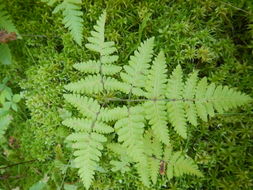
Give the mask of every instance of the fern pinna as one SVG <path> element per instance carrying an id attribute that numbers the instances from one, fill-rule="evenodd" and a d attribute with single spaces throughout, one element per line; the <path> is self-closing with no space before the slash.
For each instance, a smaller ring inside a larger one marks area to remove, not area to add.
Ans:
<path id="1" fill-rule="evenodd" d="M 122 68 L 116 64 L 117 58 L 114 42 L 105 41 L 104 30 L 106 18 L 105 11 L 98 20 L 85 47 L 99 54 L 99 59 L 75 64 L 74 68 L 87 75 L 82 79 L 66 85 L 65 89 L 71 93 L 63 95 L 66 101 L 78 109 L 82 117 L 72 117 L 64 120 L 63 124 L 73 129 L 73 133 L 66 138 L 72 142 L 76 165 L 79 169 L 79 174 L 86 188 L 90 187 L 96 171 L 99 166 L 99 161 L 105 148 L 115 153 L 120 159 L 111 161 L 113 171 L 127 172 L 130 164 L 134 164 L 142 182 L 147 186 L 156 182 L 159 173 L 166 173 L 168 179 L 186 174 L 202 176 L 193 160 L 179 151 L 173 151 L 170 141 L 169 129 L 172 127 L 183 138 L 187 138 L 187 125 L 191 124 L 196 126 L 199 118 L 205 121 L 210 117 L 214 116 L 216 112 L 221 113 L 230 109 L 247 103 L 252 99 L 246 95 L 226 86 L 208 84 L 206 78 L 199 80 L 196 71 L 184 78 L 181 66 L 177 66 L 168 78 L 167 67 L 163 51 L 154 58 L 154 37 L 143 42 L 130 58 L 129 63 Z M 114 102 L 120 102 L 120 106 Z"/>
<path id="2" fill-rule="evenodd" d="M 62 12 L 63 16 L 62 22 L 64 25 L 69 31 L 74 40 L 80 47 L 83 39 L 82 35 L 83 29 L 83 18 L 82 20 L 83 13 L 81 10 L 81 6 L 82 0 L 63 0 L 58 3 L 59 2 L 58 0 L 41 0 L 41 1 L 46 3 L 50 6 L 52 6 L 57 3 L 59 4 L 57 4 L 53 12 L 55 14 L 59 12 Z"/>

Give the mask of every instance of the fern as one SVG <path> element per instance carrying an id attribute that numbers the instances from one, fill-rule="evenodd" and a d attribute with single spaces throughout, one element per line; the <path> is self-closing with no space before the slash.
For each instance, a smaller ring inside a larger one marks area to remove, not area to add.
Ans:
<path id="1" fill-rule="evenodd" d="M 107 134 L 113 132 L 113 128 L 109 126 L 102 122 L 98 122 L 98 118 L 100 107 L 97 102 L 89 98 L 72 95 L 65 95 L 65 99 L 80 110 L 84 117 L 88 119 L 71 118 L 64 120 L 63 124 L 73 129 L 74 129 L 74 133 L 73 133 L 67 137 L 67 140 L 73 142 L 72 146 L 74 150 L 75 148 L 74 156 L 76 156 L 75 161 L 74 159 L 76 165 L 79 170 L 78 172 L 87 190 L 90 186 L 95 173 L 95 171 L 98 166 L 98 162 L 101 156 L 101 151 L 103 148 L 103 143 L 106 142 L 106 137 L 102 134 Z M 80 99 L 84 103 L 80 107 Z"/>
<path id="2" fill-rule="evenodd" d="M 18 31 L 12 21 L 9 15 L 5 9 L 6 9 L 5 6 L 4 7 L 2 3 L 0 6 L 0 30 L 4 30 L 10 33 L 11 32 L 15 32 L 18 36 Z M 0 62 L 7 65 L 11 64 L 12 61 L 11 52 L 8 45 L 6 44 L 0 44 Z M 0 2 L 1 4 L 1 0 Z M 19 36 L 20 38 L 20 35 Z"/>
<path id="3" fill-rule="evenodd" d="M 83 39 L 82 35 L 83 29 L 83 18 L 82 20 L 83 13 L 81 10 L 81 6 L 82 0 L 64 0 L 56 6 L 53 12 L 54 14 L 59 12 L 61 11 L 63 15 L 63 19 L 62 22 L 67 29 L 69 30 L 71 35 L 77 44 L 81 46 L 82 44 Z M 42 0 L 42 2 L 46 2 L 49 6 L 53 6 L 56 2 L 57 4 L 57 0 Z"/>
<path id="4" fill-rule="evenodd" d="M 146 112 L 146 118 L 148 119 L 154 133 L 160 141 L 166 144 L 169 144 L 169 137 L 168 133 L 167 122 L 166 105 L 164 101 L 160 101 L 158 100 L 164 99 L 164 95 L 166 91 L 166 82 L 167 84 L 166 75 L 166 71 L 167 73 L 166 66 L 165 57 L 163 52 L 161 52 L 154 61 L 147 80 L 146 89 L 147 93 L 146 94 L 146 98 L 154 100 L 155 101 L 150 101 L 145 103 L 144 105 Z"/>
<path id="5" fill-rule="evenodd" d="M 167 97 L 170 98 L 168 104 L 168 109 L 169 119 L 172 124 L 175 128 L 179 135 L 186 139 L 186 121 L 196 126 L 198 117 L 204 121 L 207 121 L 208 116 L 212 118 L 215 114 L 215 110 L 218 113 L 222 113 L 232 108 L 238 107 L 251 101 L 251 99 L 249 96 L 235 90 L 226 86 L 217 86 L 212 83 L 208 85 L 207 80 L 205 77 L 198 81 L 197 72 L 192 73 L 185 83 L 182 80 L 182 70 L 179 65 L 173 72 L 172 76 L 169 80 L 169 88 Z M 175 82 L 173 83 L 171 79 L 174 79 Z"/>
<path id="6" fill-rule="evenodd" d="M 197 165 L 195 164 L 194 163 L 192 159 L 183 155 L 180 151 L 175 152 L 174 153 L 170 147 L 166 147 L 164 153 L 164 161 L 167 162 L 167 166 L 166 173 L 168 179 L 170 179 L 174 177 L 172 176 L 179 177 L 185 174 L 196 175 L 194 176 L 202 177 L 203 175 L 198 169 Z"/>
<path id="7" fill-rule="evenodd" d="M 79 168 L 79 174 L 87 190 L 92 183 L 96 170 L 99 166 L 99 161 L 103 153 L 104 146 L 113 152 L 118 159 L 111 160 L 112 171 L 126 172 L 130 170 L 129 165 L 133 164 L 143 184 L 149 187 L 151 183 L 156 183 L 160 172 L 162 176 L 166 171 L 168 179 L 186 174 L 195 175 L 201 178 L 202 174 L 192 159 L 180 152 L 172 152 L 169 134 L 171 127 L 183 138 L 187 138 L 187 126 L 191 124 L 197 126 L 198 118 L 206 121 L 210 117 L 214 116 L 216 112 L 220 113 L 252 101 L 250 97 L 231 88 L 209 84 L 205 77 L 199 80 L 196 71 L 185 77 L 179 64 L 168 77 L 164 53 L 160 52 L 157 56 L 154 56 L 154 38 L 148 39 L 142 43 L 130 58 L 128 65 L 118 66 L 117 61 L 116 49 L 114 43 L 106 40 L 104 34 L 106 18 L 106 11 L 99 18 L 85 47 L 99 55 L 97 59 L 74 64 L 75 69 L 85 74 L 83 78 L 65 85 L 65 89 L 71 93 L 64 95 L 65 100 L 77 109 L 82 115 L 68 117 L 62 123 L 74 131 L 66 138 L 73 143 L 76 166 Z M 118 95 L 127 98 L 117 98 Z"/>

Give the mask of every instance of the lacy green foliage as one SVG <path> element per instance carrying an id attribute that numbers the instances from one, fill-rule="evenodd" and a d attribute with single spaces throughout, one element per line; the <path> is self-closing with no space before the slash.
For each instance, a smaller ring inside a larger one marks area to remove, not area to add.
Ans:
<path id="1" fill-rule="evenodd" d="M 18 108 L 17 103 L 20 101 L 21 97 L 19 94 L 13 94 L 12 89 L 7 86 L 6 85 L 7 81 L 8 81 L 6 77 L 0 85 L 0 126 L 0 146 L 5 140 L 4 136 L 11 122 L 12 118 L 12 114 L 11 110 L 17 111 Z"/>
<path id="2" fill-rule="evenodd" d="M 81 45 L 83 38 L 82 39 L 83 25 L 83 18 L 82 20 L 83 13 L 81 10 L 81 6 L 82 0 L 64 0 L 59 3 L 58 2 L 57 0 L 42 0 L 42 2 L 46 2 L 49 6 L 53 6 L 56 2 L 58 3 L 53 12 L 54 14 L 60 12 L 62 12 L 63 16 L 63 18 L 62 22 L 67 29 L 69 30 L 71 35 L 77 44 Z"/>
<path id="3" fill-rule="evenodd" d="M 168 164 L 167 165 L 167 171 L 166 176 L 167 174 L 168 179 L 170 179 L 174 176 L 178 177 L 183 175 L 184 174 L 189 174 L 199 176 L 203 176 L 201 172 L 199 171 L 197 167 L 194 163 L 192 159 L 183 155 L 180 151 L 175 152 L 174 153 L 170 147 L 168 147 L 165 149 L 164 156 L 164 160 L 169 160 Z"/>
<path id="4" fill-rule="evenodd" d="M 7 8 L 2 4 L 1 0 L 0 2 L 0 30 L 4 30 L 8 32 L 16 32 L 14 33 L 18 34 L 18 32 L 9 15 L 5 9 Z M 12 60 L 11 56 L 11 52 L 8 45 L 6 44 L 0 44 L 0 62 L 7 65 L 10 64 L 11 64 Z"/>
<path id="5" fill-rule="evenodd" d="M 252 36 L 248 29 L 249 25 L 248 19 L 250 15 L 223 3 L 223 1 L 202 0 L 152 1 L 141 0 L 137 1 L 126 0 L 122 1 L 109 0 L 107 1 L 83 1 L 82 6 L 85 12 L 83 33 L 87 34 L 91 27 L 91 21 L 95 20 L 102 10 L 107 6 L 108 20 L 106 31 L 106 38 L 115 41 L 120 51 L 118 63 L 122 66 L 136 48 L 137 43 L 149 36 L 155 36 L 156 48 L 162 48 L 166 56 L 166 61 L 171 64 L 167 68 L 169 73 L 180 63 L 185 73 L 189 73 L 193 68 L 199 69 L 199 76 L 208 76 L 208 81 L 232 86 L 253 96 L 252 83 Z M 65 180 L 61 171 L 53 169 L 56 165 L 51 163 L 54 158 L 54 146 L 62 141 L 59 137 L 66 129 L 60 125 L 57 108 L 63 106 L 62 92 L 60 86 L 83 76 L 80 72 L 70 69 L 63 73 L 62 71 L 68 67 L 72 67 L 72 63 L 90 59 L 94 55 L 74 44 L 70 35 L 62 25 L 60 15 L 51 16 L 51 7 L 33 0 L 13 0 L 3 2 L 20 32 L 24 34 L 36 34 L 48 36 L 48 38 L 34 37 L 27 37 L 21 42 L 15 43 L 15 48 L 10 47 L 15 60 L 14 64 L 1 67 L 1 76 L 11 76 L 10 86 L 15 92 L 20 91 L 15 84 L 25 80 L 26 104 L 20 104 L 22 112 L 16 120 L 17 113 L 13 114 L 13 119 L 7 135 L 14 136 L 20 144 L 20 149 L 7 148 L 12 152 L 11 157 L 0 158 L 0 162 L 7 165 L 35 158 L 46 160 L 45 162 L 37 162 L 19 165 L 1 171 L 10 176 L 26 176 L 21 178 L 10 177 L 0 181 L 0 188 L 5 189 L 16 188 L 27 189 L 42 178 L 45 172 L 49 174 L 49 184 L 46 189 L 56 190 L 63 182 L 65 187 L 69 183 L 77 185 L 79 189 L 83 189 L 82 185 L 76 175 L 76 170 L 67 169 Z M 203 169 L 205 178 L 192 178 L 192 176 L 186 176 L 167 181 L 166 177 L 158 176 L 157 183 L 149 189 L 169 188 L 174 189 L 251 189 L 252 185 L 251 169 L 252 159 L 252 104 L 217 116 L 206 123 L 198 120 L 199 127 L 189 127 L 189 141 L 184 141 L 176 134 L 170 130 L 171 141 L 175 150 L 182 150 L 191 156 Z M 132 164 L 120 157 L 103 151 L 103 156 L 99 164 L 107 171 L 100 172 L 95 177 L 91 189 L 147 189 L 142 185 Z M 109 160 L 119 162 L 130 166 L 128 172 L 111 172 L 108 168 L 114 168 L 113 162 L 109 166 Z M 230 0 L 226 3 L 250 12 L 246 4 L 253 3 L 248 0 Z M 71 153 L 64 150 L 65 159 L 70 159 Z M 57 59 L 50 59 L 63 51 L 64 55 Z M 124 104 L 116 101 L 111 107 Z M 123 98 L 120 93 L 116 92 L 119 97 Z M 27 114 L 29 122 L 25 122 Z M 100 99 L 100 95 L 95 98 Z M 45 73 L 45 77 L 41 76 Z"/>
<path id="6" fill-rule="evenodd" d="M 75 130 L 67 139 L 72 142 L 76 165 L 79 169 L 79 174 L 86 188 L 90 187 L 96 170 L 99 166 L 99 162 L 104 144 L 107 143 L 109 135 L 115 131 L 117 135 L 117 144 L 110 148 L 115 149 L 122 159 L 123 156 L 116 146 L 121 146 L 125 151 L 129 158 L 121 161 L 115 161 L 111 163 L 114 165 L 113 170 L 120 170 L 130 163 L 134 163 L 141 180 L 146 186 L 150 186 L 150 180 L 156 184 L 159 168 L 161 162 L 167 163 L 168 167 L 167 172 L 168 179 L 186 174 L 190 174 L 198 176 L 203 176 L 192 160 L 186 156 L 182 156 L 181 152 L 172 152 L 172 150 L 167 150 L 166 145 L 170 147 L 169 134 L 170 125 L 172 126 L 181 137 L 187 138 L 187 130 L 186 126 L 190 123 L 196 126 L 198 117 L 204 121 L 218 113 L 222 113 L 228 110 L 248 103 L 251 99 L 249 96 L 235 90 L 226 86 L 211 84 L 207 84 L 207 78 L 198 79 L 197 72 L 194 72 L 185 79 L 180 65 L 175 68 L 170 76 L 167 75 L 165 57 L 163 51 L 153 58 L 154 38 L 150 38 L 142 43 L 130 58 L 129 63 L 122 68 L 113 64 L 119 58 L 115 55 L 116 49 L 113 42 L 109 41 L 105 41 L 104 30 L 106 14 L 105 11 L 100 17 L 97 22 L 86 45 L 87 48 L 99 54 L 99 59 L 75 64 L 74 67 L 78 70 L 87 74 L 84 78 L 76 82 L 73 82 L 65 86 L 66 90 L 73 92 L 75 94 L 64 94 L 65 100 L 78 109 L 82 115 L 82 118 L 76 118 L 72 117 L 63 121 L 63 124 Z M 110 103 L 116 101 L 128 103 L 126 105 L 110 108 Z M 116 98 L 116 94 L 120 92 L 128 97 L 126 99 Z M 121 80 L 111 77 L 119 72 Z"/>

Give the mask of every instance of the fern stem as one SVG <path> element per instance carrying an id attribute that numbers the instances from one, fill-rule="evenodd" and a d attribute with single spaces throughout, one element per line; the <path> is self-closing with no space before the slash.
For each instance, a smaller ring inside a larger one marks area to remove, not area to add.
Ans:
<path id="1" fill-rule="evenodd" d="M 151 101 L 155 101 L 153 102 L 160 101 L 165 101 L 169 102 L 174 101 L 185 101 L 183 102 L 188 101 L 197 101 L 193 99 L 129 99 L 113 98 L 105 98 L 105 100 L 110 101 L 116 101 L 131 102 L 138 102 Z"/>

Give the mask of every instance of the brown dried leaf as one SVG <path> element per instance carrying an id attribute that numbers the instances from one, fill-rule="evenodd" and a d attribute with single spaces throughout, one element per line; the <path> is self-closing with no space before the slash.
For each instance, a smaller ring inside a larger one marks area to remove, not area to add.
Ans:
<path id="1" fill-rule="evenodd" d="M 11 41 L 13 41 L 17 39 L 17 36 L 15 32 L 8 33 L 8 32 L 3 30 L 1 31 L 0 32 L 0 43 L 7 43 Z"/>

